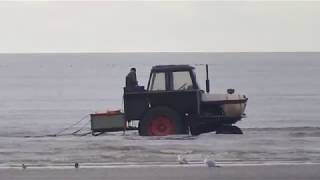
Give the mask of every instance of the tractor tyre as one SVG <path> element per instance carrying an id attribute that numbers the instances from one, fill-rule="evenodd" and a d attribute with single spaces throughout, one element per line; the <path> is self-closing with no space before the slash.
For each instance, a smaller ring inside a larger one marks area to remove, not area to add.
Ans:
<path id="1" fill-rule="evenodd" d="M 235 126 L 224 125 L 220 127 L 216 130 L 216 134 L 243 134 L 242 130 L 239 127 Z"/>
<path id="2" fill-rule="evenodd" d="M 174 134 L 181 134 L 185 133 L 185 126 L 184 126 L 181 118 L 177 112 L 169 108 L 165 107 L 155 107 L 150 110 L 145 114 L 144 118 L 140 121 L 139 126 L 139 135 L 144 136 L 164 136 Z"/>

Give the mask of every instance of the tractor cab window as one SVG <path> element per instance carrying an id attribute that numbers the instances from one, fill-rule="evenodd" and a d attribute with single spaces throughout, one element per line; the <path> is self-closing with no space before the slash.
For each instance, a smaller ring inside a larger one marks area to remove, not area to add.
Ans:
<path id="1" fill-rule="evenodd" d="M 189 90 L 193 89 L 193 85 L 191 77 L 189 71 L 176 71 L 178 72 L 173 72 L 173 90 Z"/>
<path id="2" fill-rule="evenodd" d="M 156 73 L 152 73 L 150 85 L 149 90 L 151 91 L 166 90 L 166 86 L 165 73 L 163 72 L 158 72 Z"/>

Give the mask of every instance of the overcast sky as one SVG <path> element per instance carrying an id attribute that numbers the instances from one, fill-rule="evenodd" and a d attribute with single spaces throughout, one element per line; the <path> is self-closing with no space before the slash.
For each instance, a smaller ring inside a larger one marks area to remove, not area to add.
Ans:
<path id="1" fill-rule="evenodd" d="M 320 2 L 301 3 L 285 2 L 281 3 L 275 2 L 156 2 L 8 2 L 0 2 L 0 53 L 33 52 L 115 52 L 194 51 L 224 51 L 320 51 Z"/>

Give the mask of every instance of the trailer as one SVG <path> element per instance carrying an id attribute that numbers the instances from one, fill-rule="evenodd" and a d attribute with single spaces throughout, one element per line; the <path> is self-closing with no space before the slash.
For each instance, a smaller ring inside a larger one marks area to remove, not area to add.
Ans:
<path id="1" fill-rule="evenodd" d="M 193 135 L 214 131 L 217 133 L 238 134 L 242 134 L 241 129 L 233 125 L 245 117 L 245 110 L 248 98 L 244 95 L 236 94 L 234 89 L 228 89 L 226 94 L 210 93 L 210 83 L 208 75 L 208 65 L 206 65 L 206 92 L 199 87 L 193 67 L 189 65 L 159 65 L 152 67 L 149 78 L 148 84 L 146 89 L 140 86 L 130 90 L 124 87 L 123 99 L 124 101 L 124 112 L 111 112 L 99 114 L 91 114 L 91 126 L 92 132 L 106 132 L 130 129 L 139 131 L 139 135 L 146 136 L 164 136 L 174 134 L 185 134 L 190 133 Z M 138 122 L 137 128 L 129 124 L 133 122 Z"/>
<path id="2" fill-rule="evenodd" d="M 119 110 L 114 110 L 116 111 L 109 111 L 102 113 L 98 113 L 90 114 L 90 119 L 91 129 L 92 135 L 97 136 L 103 133 L 107 132 L 111 132 L 122 131 L 124 132 L 128 130 L 138 130 L 138 127 L 137 122 L 133 121 L 127 121 L 126 122 L 124 113 Z"/>

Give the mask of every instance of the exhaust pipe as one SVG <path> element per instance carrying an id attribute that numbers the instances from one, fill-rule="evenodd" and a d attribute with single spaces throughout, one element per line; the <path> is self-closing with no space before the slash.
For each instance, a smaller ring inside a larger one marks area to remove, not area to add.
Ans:
<path id="1" fill-rule="evenodd" d="M 206 64 L 206 92 L 209 93 L 210 91 L 210 83 L 208 73 L 208 64 Z"/>

